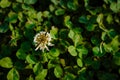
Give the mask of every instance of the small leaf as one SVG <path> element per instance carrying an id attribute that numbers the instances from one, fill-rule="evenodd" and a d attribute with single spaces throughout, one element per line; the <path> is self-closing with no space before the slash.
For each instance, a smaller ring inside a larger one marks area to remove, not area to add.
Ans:
<path id="1" fill-rule="evenodd" d="M 38 18 L 37 17 L 37 14 L 35 10 L 32 9 L 27 12 L 27 13 L 29 17 L 29 18 L 34 19 Z M 34 23 L 36 21 L 32 20 L 28 20 L 30 23 Z"/>
<path id="2" fill-rule="evenodd" d="M 34 4 L 38 1 L 36 0 L 24 0 L 24 3 L 29 4 Z"/>
<path id="3" fill-rule="evenodd" d="M 0 25 L 0 33 L 4 33 L 8 31 L 9 29 L 8 25 L 6 23 L 2 23 L 4 24 Z"/>
<path id="4" fill-rule="evenodd" d="M 5 57 L 1 59 L 0 62 L 0 66 L 6 68 L 12 68 L 13 66 L 12 60 L 8 57 Z"/>
<path id="5" fill-rule="evenodd" d="M 119 39 L 119 36 L 115 36 L 110 43 L 106 44 L 107 43 L 103 43 L 103 46 L 106 52 L 112 52 L 113 54 L 117 52 L 119 49 L 120 43 L 118 39 Z"/>
<path id="6" fill-rule="evenodd" d="M 77 60 L 77 64 L 79 67 L 83 67 L 83 63 L 81 59 L 79 57 Z"/>
<path id="7" fill-rule="evenodd" d="M 108 1 L 110 0 L 104 0 L 105 3 L 108 4 Z"/>
<path id="8" fill-rule="evenodd" d="M 26 10 L 30 10 L 29 11 L 34 9 L 28 4 L 22 4 L 22 9 Z"/>
<path id="9" fill-rule="evenodd" d="M 80 51 L 78 55 L 80 59 L 81 58 L 82 60 L 83 56 L 83 55 Z"/>
<path id="10" fill-rule="evenodd" d="M 50 34 L 53 39 L 56 39 L 58 36 L 57 32 L 58 34 L 58 28 L 57 28 L 53 26 L 52 27 L 51 31 L 50 29 Z"/>
<path id="11" fill-rule="evenodd" d="M 1 0 L 0 5 L 2 8 L 5 8 L 10 6 L 11 4 L 12 3 L 7 0 Z"/>
<path id="12" fill-rule="evenodd" d="M 81 24 L 82 23 L 86 24 L 88 22 L 87 17 L 88 16 L 84 16 L 84 15 L 78 18 L 80 19 L 78 20 Z"/>
<path id="13" fill-rule="evenodd" d="M 82 67 L 79 71 L 78 69 L 78 73 L 85 73 L 86 71 L 86 67 Z M 84 80 L 83 77 L 82 79 Z M 81 80 L 81 79 L 80 78 L 80 80 Z M 85 78 L 85 80 L 86 80 L 86 79 Z"/>
<path id="14" fill-rule="evenodd" d="M 37 76 L 43 69 L 43 67 L 41 63 L 36 63 L 33 69 L 34 72 Z"/>
<path id="15" fill-rule="evenodd" d="M 97 47 L 93 47 L 92 52 L 93 50 L 94 55 L 98 55 L 100 52 L 100 51 L 99 47 L 95 46 Z"/>
<path id="16" fill-rule="evenodd" d="M 88 32 L 89 31 L 94 31 L 94 30 L 97 25 L 93 24 L 89 23 L 91 24 L 88 24 L 86 28 Z"/>
<path id="17" fill-rule="evenodd" d="M 81 46 L 77 48 L 77 51 L 82 54 L 88 54 L 88 49 L 84 47 Z"/>
<path id="18" fill-rule="evenodd" d="M 48 58 L 50 59 L 48 63 L 48 69 L 55 68 L 53 67 L 57 66 L 60 62 L 59 58 L 50 58 L 52 59 Z"/>
<path id="19" fill-rule="evenodd" d="M 109 14 L 106 19 L 106 20 L 108 23 L 109 24 L 113 23 L 113 18 L 111 14 Z"/>
<path id="20" fill-rule="evenodd" d="M 47 75 L 47 69 L 43 69 L 35 78 L 35 80 L 45 80 L 45 78 Z"/>
<path id="21" fill-rule="evenodd" d="M 117 34 L 117 33 L 114 29 L 110 29 L 108 32 L 108 36 L 111 38 L 114 38 Z"/>
<path id="22" fill-rule="evenodd" d="M 101 38 L 103 41 L 107 39 L 106 38 L 107 33 L 106 32 L 102 32 L 102 34 Z"/>
<path id="23" fill-rule="evenodd" d="M 92 36 L 91 39 L 92 44 L 97 45 L 99 45 L 100 41 L 99 37 L 95 36 Z"/>
<path id="24" fill-rule="evenodd" d="M 48 62 L 48 55 L 47 57 L 48 53 L 44 53 L 41 57 L 42 57 L 42 63 Z"/>
<path id="25" fill-rule="evenodd" d="M 68 48 L 68 52 L 73 56 L 77 56 L 76 48 L 73 46 L 69 46 Z"/>
<path id="26" fill-rule="evenodd" d="M 56 5 L 60 2 L 57 0 L 52 0 L 50 1 Z"/>
<path id="27" fill-rule="evenodd" d="M 7 20 L 11 23 L 16 23 L 18 18 L 18 14 L 16 14 L 16 13 L 12 11 L 8 13 L 8 17 Z"/>
<path id="28" fill-rule="evenodd" d="M 110 6 L 110 9 L 114 12 L 116 13 L 120 12 L 120 6 L 119 8 L 120 3 L 112 2 Z M 118 0 L 118 1 L 119 1 L 120 0 Z"/>
<path id="29" fill-rule="evenodd" d="M 29 22 L 26 22 L 25 27 L 28 29 L 33 29 L 35 27 L 35 23 L 31 21 L 27 21 Z"/>
<path id="30" fill-rule="evenodd" d="M 39 22 L 42 22 L 43 21 L 42 14 L 43 16 L 42 12 L 38 12 L 37 14 L 37 18 Z"/>
<path id="31" fill-rule="evenodd" d="M 21 5 L 18 3 L 12 3 L 12 7 L 13 11 L 19 13 L 17 12 L 22 13 L 24 12 L 20 12 L 21 10 Z M 25 18 L 25 17 L 24 16 L 24 18 Z"/>
<path id="32" fill-rule="evenodd" d="M 55 9 L 54 5 L 49 5 L 49 9 L 52 13 Z"/>
<path id="33" fill-rule="evenodd" d="M 67 8 L 67 2 L 69 1 L 65 0 L 60 0 L 59 3 L 60 6 L 65 9 Z"/>
<path id="34" fill-rule="evenodd" d="M 17 58 L 20 59 L 25 60 L 27 55 L 23 50 L 24 49 L 18 49 L 18 51 L 16 53 Z"/>
<path id="35" fill-rule="evenodd" d="M 60 64 L 61 62 L 62 66 L 66 66 L 65 59 L 60 59 Z"/>
<path id="36" fill-rule="evenodd" d="M 52 60 L 51 59 L 48 63 L 48 69 L 55 67 L 54 61 Z"/>
<path id="37" fill-rule="evenodd" d="M 76 9 L 77 11 L 77 5 L 72 1 L 68 1 L 67 3 L 67 7 L 70 9 L 75 11 Z"/>
<path id="38" fill-rule="evenodd" d="M 103 56 L 105 53 L 102 43 L 99 48 L 99 46 L 97 46 L 93 47 L 92 50 L 94 55 L 97 56 Z"/>
<path id="39" fill-rule="evenodd" d="M 48 11 L 44 11 L 43 13 L 43 17 L 45 17 L 45 18 L 50 16 L 50 12 Z"/>
<path id="40" fill-rule="evenodd" d="M 54 48 L 52 48 L 49 53 L 50 53 L 50 55 L 54 57 L 58 57 L 60 55 L 60 51 L 58 49 Z"/>
<path id="41" fill-rule="evenodd" d="M 55 15 L 63 15 L 65 12 L 65 10 L 63 9 L 58 9 L 55 11 Z"/>
<path id="42" fill-rule="evenodd" d="M 73 40 L 74 40 L 74 36 L 75 34 L 73 30 L 70 30 L 68 34 L 68 37 L 72 39 Z"/>
<path id="43" fill-rule="evenodd" d="M 56 66 L 54 69 L 54 75 L 58 78 L 59 78 L 63 75 L 63 71 L 61 67 L 60 66 Z"/>
<path id="44" fill-rule="evenodd" d="M 82 36 L 79 34 L 75 34 L 74 38 L 73 39 L 75 47 L 76 46 L 78 46 L 82 41 Z"/>
<path id="45" fill-rule="evenodd" d="M 79 34 L 84 31 L 83 30 L 81 27 L 77 27 L 72 29 L 76 34 Z"/>
<path id="46" fill-rule="evenodd" d="M 103 43 L 103 46 L 106 52 L 112 52 L 113 50 L 110 44 Z"/>
<path id="47" fill-rule="evenodd" d="M 22 23 L 25 19 L 22 12 L 19 12 L 18 14 L 18 18 Z"/>
<path id="48" fill-rule="evenodd" d="M 27 55 L 26 59 L 28 63 L 33 64 L 35 64 L 37 61 L 35 57 L 36 56 L 31 55 Z"/>
<path id="49" fill-rule="evenodd" d="M 65 16 L 64 22 L 65 26 L 69 28 L 69 29 L 73 27 L 73 24 L 70 20 L 70 16 Z"/>
<path id="50" fill-rule="evenodd" d="M 78 46 L 81 42 L 82 44 L 82 40 L 83 40 L 81 33 L 80 35 L 80 31 L 78 34 L 78 32 L 75 28 L 74 31 L 72 30 L 69 31 L 68 36 L 71 40 L 72 38 L 72 42 L 73 41 L 75 46 Z"/>
<path id="51" fill-rule="evenodd" d="M 20 78 L 18 71 L 14 68 L 13 68 L 8 72 L 7 76 L 7 80 L 19 80 Z"/>
<path id="52" fill-rule="evenodd" d="M 101 12 L 101 14 L 99 14 L 96 20 L 97 20 L 98 24 L 101 24 L 103 21 L 104 16 Z"/>
<path id="53" fill-rule="evenodd" d="M 118 39 L 119 39 L 119 36 L 115 36 L 111 42 L 110 44 L 112 48 L 114 51 L 115 52 L 119 50 L 120 43 Z"/>
<path id="54" fill-rule="evenodd" d="M 75 77 L 75 75 L 71 73 L 68 73 L 64 76 L 63 80 L 75 80 L 76 75 Z"/>
<path id="55" fill-rule="evenodd" d="M 31 74 L 28 79 L 27 77 L 27 80 L 34 80 L 34 79 Z"/>

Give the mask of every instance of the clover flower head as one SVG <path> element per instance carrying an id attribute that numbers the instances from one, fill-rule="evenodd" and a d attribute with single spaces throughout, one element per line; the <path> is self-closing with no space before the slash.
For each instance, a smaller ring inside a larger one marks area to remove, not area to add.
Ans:
<path id="1" fill-rule="evenodd" d="M 53 46 L 53 44 L 51 42 L 51 38 L 50 33 L 43 31 L 41 31 L 35 35 L 34 39 L 33 43 L 34 42 L 36 47 L 35 51 L 39 50 L 38 49 L 42 50 L 43 53 L 45 48 L 48 52 L 49 50 L 47 46 Z"/>

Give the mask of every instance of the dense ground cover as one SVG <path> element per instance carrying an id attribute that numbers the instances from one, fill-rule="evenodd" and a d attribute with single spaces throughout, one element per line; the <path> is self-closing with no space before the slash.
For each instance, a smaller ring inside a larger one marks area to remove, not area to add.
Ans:
<path id="1" fill-rule="evenodd" d="M 0 0 L 0 80 L 55 80 L 59 79 L 60 80 L 119 80 L 120 78 L 120 47 L 119 49 L 120 43 L 120 5 L 120 0 Z M 40 32 L 40 31 L 44 31 L 49 32 L 52 38 L 51 42 L 55 46 L 48 46 L 50 51 L 45 50 L 44 52 L 40 50 L 35 51 L 35 45 L 33 41 L 36 34 Z"/>

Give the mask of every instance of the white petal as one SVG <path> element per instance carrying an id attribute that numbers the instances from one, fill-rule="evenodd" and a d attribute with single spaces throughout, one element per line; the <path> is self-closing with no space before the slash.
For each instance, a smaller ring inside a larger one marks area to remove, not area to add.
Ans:
<path id="1" fill-rule="evenodd" d="M 35 50 L 36 51 L 42 46 L 40 45 L 39 44 Z"/>
<path id="2" fill-rule="evenodd" d="M 44 48 L 40 49 L 43 51 L 41 52 L 44 52 Z"/>
<path id="3" fill-rule="evenodd" d="M 46 45 L 45 47 L 47 50 L 48 52 L 49 50 L 49 49 Z"/>
<path id="4" fill-rule="evenodd" d="M 55 45 L 49 42 L 48 44 L 49 46 L 53 46 Z"/>
<path id="5" fill-rule="evenodd" d="M 39 47 L 38 45 L 37 48 L 35 50 L 36 52 L 39 48 Z"/>

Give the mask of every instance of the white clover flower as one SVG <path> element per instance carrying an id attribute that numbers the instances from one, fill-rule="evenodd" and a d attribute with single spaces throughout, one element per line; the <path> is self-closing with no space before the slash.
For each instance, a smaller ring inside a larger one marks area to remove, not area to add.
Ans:
<path id="1" fill-rule="evenodd" d="M 37 33 L 34 38 L 34 42 L 36 47 L 35 51 L 39 50 L 38 49 L 42 50 L 43 53 L 45 48 L 46 49 L 49 51 L 48 47 L 46 46 L 52 46 L 54 45 L 50 42 L 51 40 L 51 38 L 50 33 L 44 31 L 40 31 L 42 32 Z"/>

